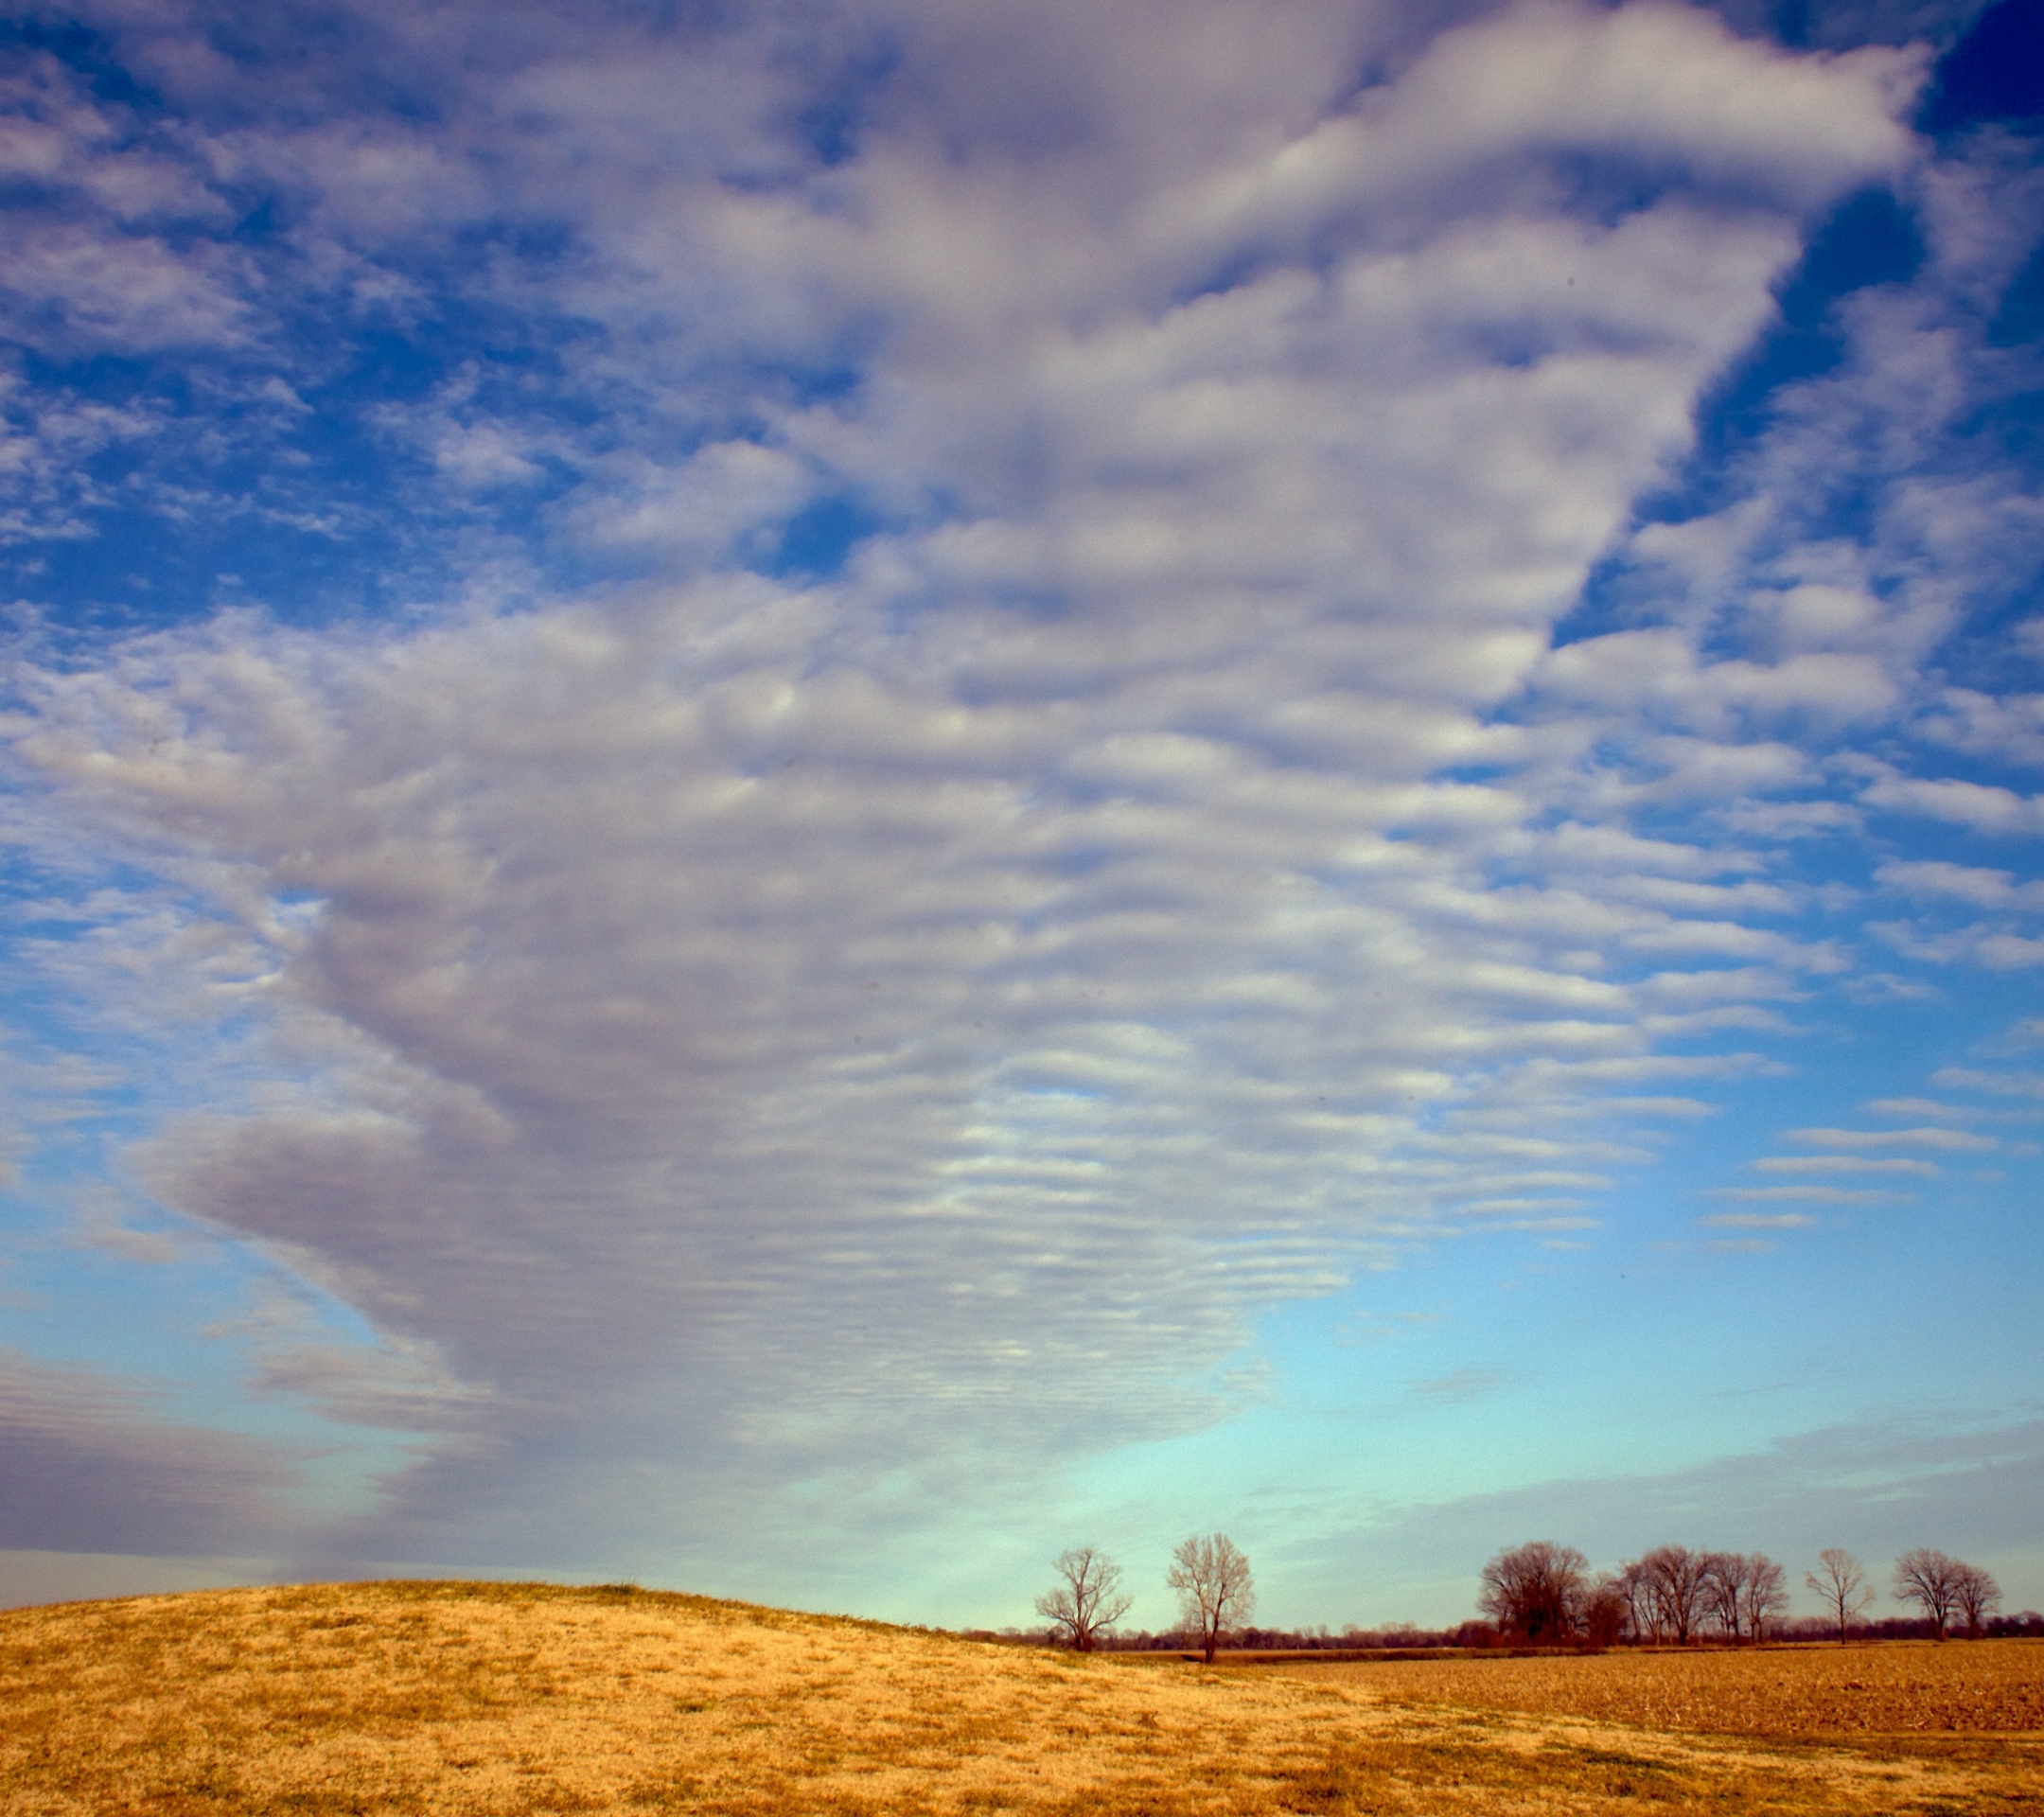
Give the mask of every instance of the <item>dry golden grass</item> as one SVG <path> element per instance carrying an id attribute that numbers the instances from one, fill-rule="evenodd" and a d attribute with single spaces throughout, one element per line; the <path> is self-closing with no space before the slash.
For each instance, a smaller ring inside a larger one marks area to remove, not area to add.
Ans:
<path id="1" fill-rule="evenodd" d="M 907 1631 L 671 1596 L 528 1586 L 391 1584 L 221 1593 L 11 1612 L 0 1616 L 0 1809 L 9 1813 L 519 1813 L 537 1811 L 1232 1813 L 1834 1812 L 2009 1813 L 2044 1808 L 2035 1738 L 1922 1737 L 1906 1745 L 1686 1736 L 1562 1715 L 1417 1702 L 1409 1675 L 1440 1667 L 1360 1667 L 1342 1677 L 1254 1668 L 1207 1670 L 1171 1659 L 1072 1658 Z"/>

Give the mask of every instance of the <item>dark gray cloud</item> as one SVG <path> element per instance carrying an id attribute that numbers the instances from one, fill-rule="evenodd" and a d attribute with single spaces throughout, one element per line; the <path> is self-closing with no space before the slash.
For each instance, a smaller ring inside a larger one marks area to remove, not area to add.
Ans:
<path id="1" fill-rule="evenodd" d="M 11 1350 L 0 1350 L 0 1548 L 215 1558 L 270 1552 L 296 1522 L 284 1504 L 298 1481 L 298 1459 L 291 1452 L 232 1433 L 180 1424 L 126 1384 L 92 1372 L 50 1367 Z"/>
<path id="2" fill-rule="evenodd" d="M 1395 1506 L 1372 1523 L 1321 1536 L 1288 1554 L 1285 1570 L 1301 1579 L 1366 1559 L 1376 1606 L 1392 1614 L 1400 1585 L 1429 1605 L 1429 1619 L 1453 1619 L 1443 1582 L 1466 1579 L 1469 1615 L 1473 1616 L 1477 1569 L 1498 1550 L 1536 1538 L 1577 1546 L 1600 1568 L 1612 1568 L 1659 1544 L 1767 1552 L 1788 1566 L 1793 1583 L 1826 1545 L 1856 1552 L 1884 1586 L 1886 1562 L 1913 1545 L 1930 1545 L 1968 1558 L 2027 1561 L 2035 1555 L 2036 1497 L 2044 1485 L 2044 1421 L 1971 1415 L 1949 1409 L 1800 1433 L 1672 1473 L 1543 1481 L 1491 1495 Z"/>

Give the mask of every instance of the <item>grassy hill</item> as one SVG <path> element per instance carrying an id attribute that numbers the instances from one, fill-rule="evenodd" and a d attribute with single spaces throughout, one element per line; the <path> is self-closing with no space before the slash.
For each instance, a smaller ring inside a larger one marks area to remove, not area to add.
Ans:
<path id="1" fill-rule="evenodd" d="M 0 1812 L 66 1814 L 538 1812 L 2014 1812 L 2044 1802 L 2038 1735 L 1709 1737 L 1586 1719 L 1483 1674 L 1532 1664 L 1568 1686 L 1570 1661 L 1467 1666 L 1453 1682 L 1418 1666 L 1313 1672 L 1201 1668 L 1173 1659 L 1061 1656 L 873 1624 L 657 1593 L 502 1584 L 391 1583 L 224 1592 L 60 1606 L 0 1614 Z M 2044 1680 L 2044 1648 L 1986 1642 L 1993 1672 Z M 1935 1674 L 1985 1656 L 1952 1648 L 1914 1670 Z M 1615 1657 L 1582 1663 L 1610 1675 L 1630 1669 Z"/>

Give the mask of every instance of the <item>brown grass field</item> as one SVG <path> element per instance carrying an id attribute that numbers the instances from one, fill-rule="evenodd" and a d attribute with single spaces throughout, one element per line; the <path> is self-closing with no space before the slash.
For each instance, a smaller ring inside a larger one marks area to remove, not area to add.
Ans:
<path id="1" fill-rule="evenodd" d="M 1072 1656 L 660 1593 L 514 1585 L 396 1583 L 221 1592 L 0 1613 L 0 1812 L 19 1813 L 721 1812 L 1400 1813 L 1753 1812 L 2009 1813 L 2044 1811 L 2044 1643 L 2007 1641 L 1720 1652 L 1202 1668 L 1170 1656 Z"/>

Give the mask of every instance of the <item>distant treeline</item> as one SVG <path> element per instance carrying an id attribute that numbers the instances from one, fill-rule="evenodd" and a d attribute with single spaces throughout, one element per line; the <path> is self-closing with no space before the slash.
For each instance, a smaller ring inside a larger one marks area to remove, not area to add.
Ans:
<path id="1" fill-rule="evenodd" d="M 1367 1631 L 1351 1628 L 1337 1632 L 1324 1629 L 1298 1631 L 1249 1628 L 1230 1632 L 1226 1642 L 1231 1650 L 1268 1651 L 1349 1651 L 1426 1649 L 1497 1645 L 1497 1635 L 1486 1623 L 1469 1622 L 1451 1630 L 1435 1631 L 1405 1627 Z M 1096 1649 L 1136 1652 L 1168 1652 L 1200 1650 L 1201 1639 L 1197 1632 L 1135 1631 L 1101 1634 L 1094 1643 Z M 1054 1630 L 969 1630 L 964 1637 L 1014 1644 L 1060 1646 L 1068 1643 Z"/>
<path id="2" fill-rule="evenodd" d="M 1478 1603 L 1484 1618 L 1431 1631 L 1411 1625 L 1296 1631 L 1249 1626 L 1257 1596 L 1248 1560 L 1225 1535 L 1191 1536 L 1176 1548 L 1165 1582 L 1180 1596 L 1182 1627 L 1159 1632 L 1119 1631 L 1132 1601 L 1119 1566 L 1096 1546 L 1072 1547 L 1051 1562 L 1058 1581 L 1035 1601 L 1048 1630 L 971 1631 L 968 1637 L 1023 1645 L 1065 1645 L 1081 1651 L 1198 1651 L 1210 1664 L 1223 1642 L 1234 1652 L 1387 1652 L 1507 1648 L 1599 1649 L 1618 1645 L 1756 1644 L 1766 1639 L 1944 1638 L 1956 1629 L 1973 1637 L 2044 1636 L 2044 1614 L 1999 1614 L 2001 1591 L 1986 1570 L 1930 1548 L 1913 1548 L 1894 1561 L 1893 1596 L 1921 1614 L 1867 1621 L 1864 1614 L 1877 1596 L 1860 1562 L 1842 1548 L 1826 1548 L 1802 1580 L 1829 1612 L 1823 1618 L 1788 1617 L 1788 1573 L 1767 1555 L 1660 1545 L 1613 1570 L 1594 1574 L 1580 1550 L 1545 1540 L 1501 1551 L 1482 1569 Z"/>
<path id="3" fill-rule="evenodd" d="M 1234 1652 L 1388 1652 L 1508 1648 L 1600 1649 L 1618 1645 L 1756 1644 L 1767 1639 L 1944 1638 L 1957 1629 L 1973 1637 L 2044 1636 L 2044 1614 L 2000 1614 L 2000 1590 L 1988 1571 L 1929 1547 L 1907 1551 L 1893 1565 L 1892 1595 L 1920 1614 L 1865 1619 L 1877 1594 L 1859 1561 L 1841 1548 L 1826 1548 L 1802 1580 L 1828 1611 L 1824 1617 L 1788 1617 L 1788 1572 L 1766 1555 L 1660 1545 L 1613 1570 L 1594 1574 L 1580 1550 L 1545 1540 L 1500 1551 L 1481 1571 L 1478 1605 L 1484 1618 L 1432 1631 L 1410 1625 L 1295 1631 L 1250 1626 L 1256 1593 L 1248 1561 L 1225 1534 L 1190 1537 L 1175 1550 L 1166 1582 L 1180 1595 L 1182 1626 L 1159 1632 L 1118 1629 L 1132 1603 L 1118 1565 L 1096 1546 L 1072 1547 L 1052 1562 L 1058 1581 L 1035 1602 L 1051 1625 L 1045 1630 L 972 1631 L 970 1637 L 1025 1645 L 1067 1645 L 1081 1651 L 1199 1651 L 1209 1664 L 1223 1642 Z"/>
<path id="4" fill-rule="evenodd" d="M 1787 1632 L 1788 1580 L 1784 1567 L 1765 1555 L 1661 1545 L 1612 1571 L 1593 1575 L 1581 1551 L 1544 1540 L 1499 1552 L 1483 1569 L 1478 1607 L 1502 1636 L 1526 1645 L 1607 1647 L 1623 1643 L 1684 1646 L 1708 1638 L 1736 1646 Z M 1844 1642 L 1853 1632 L 1911 1632 L 1941 1640 L 1957 1629 L 1975 1638 L 2010 1631 L 2010 1621 L 1997 1614 L 2002 1593 L 1989 1572 L 1930 1547 L 1908 1550 L 1894 1561 L 1891 1593 L 1898 1603 L 1916 1605 L 1919 1615 L 1870 1624 L 1864 1617 L 1877 1594 L 1859 1561 L 1841 1548 L 1826 1548 L 1802 1581 L 1829 1611 L 1822 1622 L 1793 1624 Z M 2040 1618 L 2026 1611 L 2015 1619 L 2022 1632 Z"/>
<path id="5" fill-rule="evenodd" d="M 1408 1627 L 1288 1630 L 1249 1628 L 1228 1636 L 1230 1650 L 1382 1652 L 1507 1649 L 1527 1645 L 1523 1637 L 1505 1633 L 1489 1622 L 1472 1620 L 1444 1630 Z M 1101 1636 L 1098 1650 L 1142 1652 L 1199 1651 L 1198 1633 L 1138 1631 Z M 1853 1637 L 1876 1640 L 1935 1639 L 1933 1624 L 1927 1618 L 1898 1616 L 1854 1621 Z M 1837 1640 L 1835 1625 L 1823 1617 L 1799 1616 L 1782 1619 L 1767 1631 L 1770 1640 L 1794 1642 Z M 1990 1617 L 1982 1626 L 1982 1636 L 2044 1639 L 2044 1613 L 2028 1612 Z M 966 1631 L 965 1638 L 1024 1646 L 1065 1645 L 1055 1631 L 1009 1629 Z M 1723 1644 L 1723 1637 L 1713 1631 L 1707 1644 Z"/>

